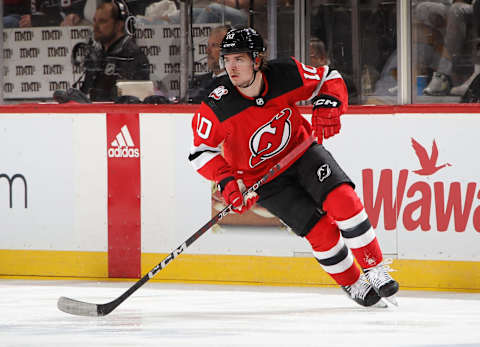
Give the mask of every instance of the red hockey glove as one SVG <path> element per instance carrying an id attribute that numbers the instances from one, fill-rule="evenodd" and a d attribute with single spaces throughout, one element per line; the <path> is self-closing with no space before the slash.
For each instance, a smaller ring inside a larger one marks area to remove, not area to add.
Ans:
<path id="1" fill-rule="evenodd" d="M 340 120 L 341 112 L 341 106 L 342 104 L 340 100 L 333 96 L 325 94 L 322 94 L 314 98 L 313 102 L 312 125 L 314 132 L 317 137 L 319 143 L 322 143 L 324 138 L 326 139 L 339 133 L 341 126 Z"/>
<path id="2" fill-rule="evenodd" d="M 259 198 L 255 192 L 252 192 L 243 197 L 242 194 L 246 189 L 245 185 L 241 179 L 235 180 L 235 178 L 230 176 L 220 181 L 218 185 L 224 199 L 227 205 L 232 204 L 234 212 L 241 214 L 245 212 L 251 208 Z"/>

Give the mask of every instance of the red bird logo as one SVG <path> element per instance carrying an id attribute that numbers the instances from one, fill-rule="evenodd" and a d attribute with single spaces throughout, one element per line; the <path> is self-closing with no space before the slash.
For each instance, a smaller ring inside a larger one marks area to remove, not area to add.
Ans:
<path id="1" fill-rule="evenodd" d="M 419 143 L 415 139 L 411 138 L 413 148 L 419 160 L 422 169 L 414 170 L 413 172 L 419 175 L 427 176 L 433 174 L 439 170 L 447 166 L 451 166 L 451 164 L 447 163 L 437 166 L 438 153 L 438 149 L 435 140 L 433 140 L 431 157 L 429 156 L 425 148 Z"/>

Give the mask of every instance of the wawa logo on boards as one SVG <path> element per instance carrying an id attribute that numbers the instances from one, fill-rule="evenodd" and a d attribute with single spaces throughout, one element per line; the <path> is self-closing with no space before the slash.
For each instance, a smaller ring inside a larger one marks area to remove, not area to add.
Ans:
<path id="1" fill-rule="evenodd" d="M 139 148 L 136 148 L 129 131 L 127 125 L 124 125 L 111 143 L 111 146 L 108 150 L 108 158 L 139 158 Z"/>
<path id="2" fill-rule="evenodd" d="M 439 180 L 435 181 L 434 176 L 439 171 L 448 169 L 453 165 L 443 161 L 439 164 L 439 151 L 435 140 L 433 140 L 432 147 L 428 149 L 412 138 L 411 145 L 418 159 L 420 168 L 416 168 L 412 170 L 402 169 L 398 172 L 397 182 L 393 182 L 393 169 L 382 169 L 375 188 L 373 169 L 362 169 L 363 197 L 366 211 L 374 228 L 378 225 L 382 208 L 385 230 L 394 230 L 399 225 L 407 231 L 419 230 L 428 231 L 435 230 L 443 233 L 453 226 L 456 232 L 463 232 L 472 226 L 476 231 L 480 233 L 480 191 L 476 182 L 464 182 Z M 476 199 L 477 207 L 473 206 Z M 406 184 L 410 176 L 410 182 Z"/>

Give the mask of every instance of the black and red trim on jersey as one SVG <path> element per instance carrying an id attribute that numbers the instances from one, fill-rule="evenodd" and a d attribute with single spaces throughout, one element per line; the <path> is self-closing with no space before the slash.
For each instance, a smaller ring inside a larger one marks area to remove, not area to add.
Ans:
<path id="1" fill-rule="evenodd" d="M 277 59 L 269 62 L 263 71 L 264 89 L 260 96 L 264 99 L 265 105 L 270 101 L 282 95 L 292 91 L 302 86 L 302 79 L 298 72 L 297 66 L 293 60 L 289 59 Z M 219 121 L 222 122 L 250 107 L 257 107 L 256 98 L 246 96 L 233 86 L 228 76 L 223 76 L 221 80 L 218 82 L 218 86 L 223 86 L 230 92 L 218 100 L 209 97 L 204 101 L 214 112 L 217 116 Z"/>

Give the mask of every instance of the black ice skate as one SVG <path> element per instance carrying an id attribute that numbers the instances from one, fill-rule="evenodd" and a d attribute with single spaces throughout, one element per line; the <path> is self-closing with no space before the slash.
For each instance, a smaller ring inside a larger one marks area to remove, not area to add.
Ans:
<path id="1" fill-rule="evenodd" d="M 399 283 L 390 276 L 389 272 L 393 270 L 387 265 L 383 263 L 376 266 L 368 269 L 364 269 L 365 275 L 367 279 L 373 287 L 380 297 L 385 298 L 391 297 L 398 292 L 399 288 Z"/>
<path id="2" fill-rule="evenodd" d="M 346 292 L 349 297 L 360 305 L 367 307 L 372 306 L 378 303 L 382 298 L 377 294 L 375 290 L 372 286 L 367 280 L 364 274 L 361 274 L 359 278 L 356 282 L 349 286 L 342 286 L 342 289 Z"/>

